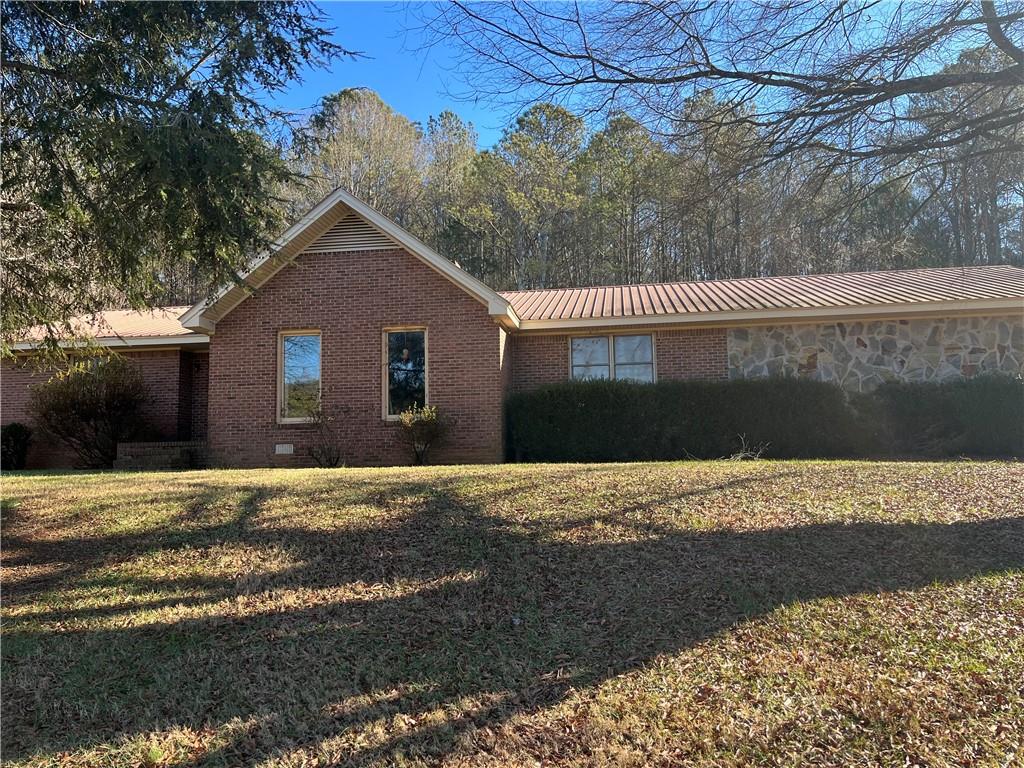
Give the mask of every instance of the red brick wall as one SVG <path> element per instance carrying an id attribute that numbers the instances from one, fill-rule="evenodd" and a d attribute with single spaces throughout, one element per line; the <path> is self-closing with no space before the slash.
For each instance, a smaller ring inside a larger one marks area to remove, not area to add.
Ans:
<path id="1" fill-rule="evenodd" d="M 699 379 L 706 380 L 725 380 L 728 376 L 727 331 L 721 328 L 694 328 L 675 330 L 661 330 L 656 333 L 657 370 L 659 379 L 672 380 Z"/>
<path id="2" fill-rule="evenodd" d="M 122 352 L 122 356 L 138 365 L 148 389 L 150 399 L 145 412 L 147 422 L 154 432 L 153 439 L 174 440 L 179 438 L 179 412 L 181 405 L 181 353 L 176 350 Z M 0 420 L 5 424 L 16 421 L 33 425 L 27 409 L 30 386 L 47 381 L 52 374 L 35 368 L 23 357 L 19 362 L 3 360 L 0 378 Z M 76 456 L 61 445 L 48 441 L 37 429 L 29 457 L 29 468 L 70 467 L 76 464 Z"/>
<path id="3" fill-rule="evenodd" d="M 192 352 L 191 419 L 191 440 L 207 440 L 208 403 L 209 373 L 209 352 Z"/>
<path id="4" fill-rule="evenodd" d="M 626 334 L 652 333 L 654 337 L 657 375 L 659 380 L 684 379 L 700 379 L 715 380 L 727 378 L 726 330 L 721 328 L 701 328 L 670 330 L 625 327 L 578 333 L 571 335 Z M 545 335 L 517 334 L 512 339 L 512 381 L 511 390 L 515 392 L 528 391 L 543 385 L 567 380 L 569 376 L 569 335 Z"/>
<path id="5" fill-rule="evenodd" d="M 147 421 L 155 433 L 152 439 L 159 440 L 178 440 L 180 399 L 182 389 L 180 380 L 181 372 L 181 352 L 174 350 L 124 353 L 124 356 L 138 365 L 148 390 L 149 396 L 146 412 Z"/>
<path id="6" fill-rule="evenodd" d="M 50 378 L 50 374 L 37 371 L 27 358 L 20 358 L 16 361 L 4 359 L 0 366 L 0 422 L 7 424 L 14 422 L 19 422 L 34 428 L 27 460 L 27 467 L 31 469 L 74 466 L 78 460 L 75 454 L 61 444 L 46 439 L 35 426 L 28 412 L 28 403 L 31 386 L 44 382 Z"/>
<path id="7" fill-rule="evenodd" d="M 511 385 L 511 392 L 528 391 L 544 385 L 567 380 L 569 376 L 569 337 L 561 335 L 530 335 L 516 334 L 511 337 L 512 378 Z"/>
<path id="8" fill-rule="evenodd" d="M 206 350 L 199 351 L 183 350 L 180 356 L 179 392 L 177 440 L 205 440 L 206 435 L 208 380 L 209 376 L 209 356 Z"/>
<path id="9" fill-rule="evenodd" d="M 308 464 L 314 429 L 308 425 L 277 424 L 277 345 L 280 330 L 317 329 L 321 332 L 322 403 L 328 415 L 347 409 L 339 421 L 345 463 L 353 464 L 388 464 L 409 462 L 408 450 L 398 442 L 398 427 L 382 418 L 383 329 L 396 326 L 423 326 L 427 328 L 428 398 L 445 414 L 457 420 L 448 443 L 431 457 L 432 462 L 491 462 L 502 460 L 502 381 L 499 326 L 488 315 L 485 306 L 414 257 L 396 250 L 303 254 L 218 323 L 210 344 L 209 443 L 214 464 L 251 466 Z M 293 444 L 294 455 L 275 455 L 277 443 Z"/>

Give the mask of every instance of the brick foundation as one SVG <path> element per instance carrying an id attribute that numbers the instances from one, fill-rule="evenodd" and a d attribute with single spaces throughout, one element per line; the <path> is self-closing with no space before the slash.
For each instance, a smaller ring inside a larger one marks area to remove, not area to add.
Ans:
<path id="1" fill-rule="evenodd" d="M 119 443 L 117 447 L 117 458 L 114 463 L 114 469 L 121 470 L 188 469 L 205 467 L 207 462 L 206 444 L 202 441 L 161 441 L 159 442 L 139 442 Z"/>

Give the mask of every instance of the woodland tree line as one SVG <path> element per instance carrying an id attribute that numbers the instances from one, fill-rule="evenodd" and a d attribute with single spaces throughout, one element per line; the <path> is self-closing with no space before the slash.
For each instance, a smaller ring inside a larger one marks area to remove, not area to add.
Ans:
<path id="1" fill-rule="evenodd" d="M 245 265 L 299 214 L 339 184 L 345 186 L 477 276 L 499 289 L 1024 261 L 1024 8 L 1016 1 L 976 0 L 708 3 L 703 0 L 639 0 L 629 3 L 534 3 L 530 0 L 412 5 L 428 37 L 462 52 L 458 65 L 468 96 L 521 111 L 496 145 L 480 152 L 473 127 L 449 111 L 416 126 L 368 91 L 350 89 L 328 96 L 299 120 L 275 101 L 311 70 L 338 67 L 359 54 L 338 44 L 321 8 L 307 2 L 32 3 L 0 0 L 0 95 L 2 99 L 0 206 L 0 356 L 26 327 L 42 324 L 52 353 L 73 330 L 71 317 L 105 308 L 191 302 L 244 272 Z"/>
<path id="2" fill-rule="evenodd" d="M 421 127 L 393 110 L 371 91 L 347 90 L 326 99 L 288 159 L 305 180 L 288 192 L 293 215 L 310 206 L 339 184 L 370 203 L 479 278 L 501 289 L 726 278 L 803 273 L 997 263 L 1024 264 L 1024 153 L 984 154 L 985 138 L 930 152 L 926 161 L 905 169 L 900 162 L 865 160 L 832 167 L 802 152 L 762 163 L 750 163 L 744 126 L 707 120 L 698 135 L 665 139 L 625 114 L 614 114 L 592 131 L 583 117 L 553 103 L 538 103 L 523 112 L 494 148 L 477 151 L 474 127 L 447 110 Z M 691 124 L 721 109 L 709 91 L 686 102 Z M 947 93 L 912 101 L 907 118 L 925 120 Z M 1013 97 L 1024 99 L 1023 87 Z"/>

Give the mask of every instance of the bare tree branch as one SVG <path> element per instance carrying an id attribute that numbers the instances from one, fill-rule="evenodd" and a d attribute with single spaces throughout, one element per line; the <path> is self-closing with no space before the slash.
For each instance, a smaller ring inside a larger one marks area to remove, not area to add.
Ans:
<path id="1" fill-rule="evenodd" d="M 995 45 L 1020 65 L 1024 65 L 1024 50 L 1013 44 L 1003 31 L 1000 20 L 996 12 L 993 0 L 982 0 L 981 7 L 989 35 Z"/>
<path id="2" fill-rule="evenodd" d="M 477 97 L 482 92 L 502 101 L 514 94 L 527 104 L 551 99 L 583 110 L 622 109 L 636 115 L 656 131 L 670 136 L 688 129 L 686 102 L 705 89 L 715 92 L 724 119 L 740 119 L 754 128 L 752 154 L 781 156 L 813 147 L 853 159 L 901 157 L 930 148 L 970 143 L 984 132 L 1017 125 L 1019 112 L 988 99 L 989 114 L 976 115 L 976 124 L 901 120 L 914 100 L 969 87 L 995 94 L 1024 87 L 1024 50 L 1012 40 L 1024 31 L 1024 7 L 1010 3 L 1000 12 L 993 0 L 936 0 L 914 2 L 869 0 L 823 4 L 815 0 L 778 0 L 762 3 L 713 3 L 696 0 L 637 0 L 621 3 L 561 3 L 539 6 L 527 0 L 474 4 L 457 0 L 428 13 L 423 21 L 433 40 L 453 40 L 465 54 L 461 62 Z M 984 59 L 986 66 L 950 66 L 957 51 L 996 49 L 1007 57 L 996 67 L 992 56 Z M 1019 142 L 1007 142 L 1006 151 L 1016 151 Z"/>

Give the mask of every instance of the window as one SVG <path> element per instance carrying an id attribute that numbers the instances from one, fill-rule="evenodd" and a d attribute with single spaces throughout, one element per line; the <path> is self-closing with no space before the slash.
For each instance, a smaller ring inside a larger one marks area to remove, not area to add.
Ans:
<path id="1" fill-rule="evenodd" d="M 385 332 L 385 359 L 386 363 L 385 378 L 385 417 L 396 416 L 414 405 L 422 406 L 426 404 L 427 387 L 426 364 L 426 332 L 423 328 L 415 330 L 393 330 Z"/>
<path id="2" fill-rule="evenodd" d="M 651 335 L 616 335 L 610 336 L 579 337 L 571 339 L 571 377 L 575 379 L 614 379 L 650 382 L 655 381 L 653 340 Z"/>
<path id="3" fill-rule="evenodd" d="M 572 338 L 572 378 L 589 379 L 604 379 L 611 378 L 611 371 L 608 351 L 609 347 L 609 337 Z"/>
<path id="4" fill-rule="evenodd" d="M 613 336 L 614 346 L 614 378 L 649 383 L 654 381 L 654 362 L 652 337 L 648 335 L 636 335 L 632 336 Z"/>
<path id="5" fill-rule="evenodd" d="M 280 338 L 279 422 L 301 422 L 309 420 L 319 405 L 321 382 L 321 338 L 319 332 L 313 331 L 281 333 Z"/>

